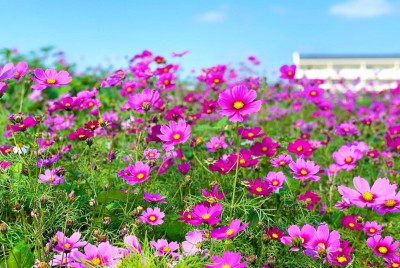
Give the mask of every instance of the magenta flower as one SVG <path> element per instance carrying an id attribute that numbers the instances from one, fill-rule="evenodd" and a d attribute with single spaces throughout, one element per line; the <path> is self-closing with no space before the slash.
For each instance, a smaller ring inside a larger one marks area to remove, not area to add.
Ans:
<path id="1" fill-rule="evenodd" d="M 339 186 L 338 189 L 339 193 L 345 198 L 350 199 L 351 204 L 355 205 L 359 207 L 374 207 L 377 203 L 377 199 L 383 197 L 392 195 L 397 187 L 396 183 L 395 185 L 390 185 L 389 180 L 385 178 L 378 178 L 374 183 L 372 187 L 369 186 L 368 182 L 364 179 L 360 177 L 353 178 L 353 183 L 356 189 L 355 190 L 343 185 Z"/>
<path id="2" fill-rule="evenodd" d="M 218 185 L 214 185 L 211 192 L 207 192 L 203 187 L 202 190 L 201 190 L 204 197 L 207 198 L 208 202 L 212 203 L 216 201 L 220 200 L 224 197 L 225 193 L 226 192 L 221 191 L 221 193 L 218 193 Z"/>
<path id="3" fill-rule="evenodd" d="M 332 254 L 338 251 L 340 247 L 340 236 L 339 232 L 335 230 L 329 233 L 329 229 L 327 225 L 319 225 L 312 239 L 308 242 L 306 251 L 304 252 L 308 255 L 310 255 L 313 257 L 319 257 L 323 259 L 327 258 L 328 260 L 332 259 Z"/>
<path id="4" fill-rule="evenodd" d="M 27 117 L 21 122 L 14 125 L 9 126 L 8 124 L 7 126 L 7 130 L 9 130 L 11 126 L 13 132 L 25 131 L 27 128 L 32 127 L 37 125 L 38 123 L 39 122 L 35 121 L 33 117 Z"/>
<path id="5" fill-rule="evenodd" d="M 142 216 L 139 217 L 139 219 L 143 221 L 152 225 L 159 225 L 163 223 L 164 222 L 163 219 L 165 215 L 165 213 L 161 212 L 161 210 L 157 207 L 153 209 L 148 207 L 146 211 L 143 210 L 142 212 Z"/>
<path id="6" fill-rule="evenodd" d="M 135 165 L 130 164 L 122 170 L 117 173 L 117 176 L 121 177 L 125 180 L 127 184 L 133 185 L 141 183 L 149 179 L 150 176 L 149 176 L 152 170 L 148 164 L 144 164 L 144 163 L 140 161 L 136 161 Z"/>
<path id="7" fill-rule="evenodd" d="M 229 146 L 225 143 L 225 137 L 223 134 L 220 138 L 213 136 L 210 141 L 205 143 L 206 147 L 208 148 L 208 152 L 212 152 L 217 150 L 220 149 L 225 149 Z"/>
<path id="8" fill-rule="evenodd" d="M 381 195 L 383 196 L 377 198 L 376 206 L 372 208 L 377 212 L 382 215 L 386 213 L 400 212 L 400 192 L 397 193 L 397 195 L 394 191 L 392 194 L 388 195 Z"/>
<path id="9" fill-rule="evenodd" d="M 86 140 L 94 135 L 93 132 L 90 131 L 82 128 L 78 128 L 76 131 L 69 134 L 69 139 L 72 140 Z"/>
<path id="10" fill-rule="evenodd" d="M 255 156 L 261 156 L 272 157 L 276 153 L 276 149 L 279 145 L 279 142 L 274 142 L 270 137 L 266 137 L 261 141 L 263 142 L 256 142 L 250 147 L 251 153 Z"/>
<path id="11" fill-rule="evenodd" d="M 145 88 L 141 93 L 129 96 L 128 101 L 128 105 L 137 112 L 142 113 L 150 111 L 151 112 L 156 103 L 160 101 L 160 95 L 158 91 L 154 91 L 148 88 Z"/>
<path id="12" fill-rule="evenodd" d="M 174 242 L 167 243 L 169 242 L 165 239 L 159 239 L 156 241 L 150 241 L 150 246 L 157 250 L 155 253 L 156 256 L 163 256 L 168 254 L 174 257 L 177 257 L 179 254 L 175 252 L 179 247 L 179 245 L 178 243 L 173 241 Z"/>
<path id="13" fill-rule="evenodd" d="M 165 142 L 163 146 L 164 150 L 169 150 L 173 149 L 174 145 L 181 144 L 179 143 L 184 143 L 189 139 L 191 131 L 190 127 L 184 120 L 180 119 L 177 123 L 173 121 L 169 121 L 169 125 L 162 125 L 160 129 L 161 133 L 158 137 L 163 141 Z"/>
<path id="14" fill-rule="evenodd" d="M 358 135 L 360 132 L 357 130 L 355 125 L 351 123 L 344 122 L 337 126 L 336 133 L 337 135 L 344 136 L 354 135 Z"/>
<path id="15" fill-rule="evenodd" d="M 166 196 L 161 196 L 161 195 L 157 193 L 151 194 L 147 192 L 144 192 L 144 200 L 148 202 L 161 203 L 162 203 L 166 204 L 167 202 L 163 200 L 164 198 L 165 200 Z"/>
<path id="16" fill-rule="evenodd" d="M 120 262 L 120 257 L 119 250 L 117 247 L 110 245 L 108 241 L 106 242 L 100 243 L 98 247 L 91 244 L 87 244 L 84 248 L 84 254 L 76 250 L 72 254 L 75 261 L 82 263 L 86 267 L 111 266 L 115 265 Z"/>
<path id="17" fill-rule="evenodd" d="M 211 257 L 212 264 L 207 264 L 206 263 L 205 268 L 244 268 L 246 265 L 246 261 L 242 262 L 240 262 L 241 258 L 241 254 L 239 253 L 232 252 L 228 251 L 225 251 L 221 258 L 219 255 L 215 255 Z"/>
<path id="18" fill-rule="evenodd" d="M 307 190 L 304 195 L 301 195 L 297 196 L 297 200 L 301 201 L 304 203 L 305 203 L 307 209 L 309 210 L 313 210 L 314 208 L 314 204 L 320 203 L 321 199 L 315 191 L 313 191 Z"/>
<path id="19" fill-rule="evenodd" d="M 280 69 L 281 74 L 280 78 L 284 79 L 288 79 L 290 80 L 294 79 L 296 71 L 296 65 L 282 65 Z"/>
<path id="20" fill-rule="evenodd" d="M 203 223 L 206 223 L 210 225 L 214 225 L 218 223 L 221 219 L 222 218 L 216 218 L 221 215 L 222 211 L 222 205 L 218 203 L 214 203 L 211 207 L 207 207 L 201 204 L 198 204 L 194 206 L 191 220 L 187 221 L 189 224 L 197 226 Z"/>
<path id="21" fill-rule="evenodd" d="M 30 75 L 31 79 L 37 84 L 32 85 L 31 88 L 37 90 L 42 90 L 48 87 L 56 87 L 66 85 L 70 82 L 71 82 L 72 78 L 67 71 L 61 70 L 63 71 L 58 72 L 54 69 L 47 69 L 44 71 L 41 69 L 37 68 L 34 72 L 35 76 Z"/>
<path id="22" fill-rule="evenodd" d="M 147 148 L 149 149 L 144 150 L 143 154 L 147 160 L 154 159 L 155 159 L 159 158 L 160 154 L 159 150 L 157 149 L 153 149 Z"/>
<path id="23" fill-rule="evenodd" d="M 220 240 L 227 238 L 231 238 L 246 228 L 249 224 L 249 222 L 246 223 L 242 225 L 240 219 L 233 219 L 229 226 L 225 226 L 220 228 L 214 229 L 210 232 L 211 237 Z"/>
<path id="24" fill-rule="evenodd" d="M 126 253 L 129 254 L 133 253 L 134 254 L 142 254 L 142 250 L 139 242 L 135 235 L 129 235 L 124 237 L 124 243 L 126 247 L 127 251 Z"/>
<path id="25" fill-rule="evenodd" d="M 273 240 L 280 241 L 281 241 L 281 239 L 285 237 L 284 230 L 276 228 L 278 227 L 274 225 L 274 226 L 270 227 L 272 228 L 265 227 L 265 231 L 269 238 Z"/>
<path id="26" fill-rule="evenodd" d="M 335 151 L 332 155 L 332 156 L 335 161 L 341 168 L 346 170 L 349 171 L 355 168 L 356 167 L 355 163 L 362 158 L 363 155 L 361 151 L 355 147 L 343 146 L 341 147 L 340 147 L 338 151 Z"/>
<path id="27" fill-rule="evenodd" d="M 15 71 L 16 73 L 16 69 L 13 64 L 14 63 L 7 63 L 1 68 L 0 66 L 0 82 L 3 81 L 8 80 L 14 77 Z"/>
<path id="28" fill-rule="evenodd" d="M 313 150 L 309 142 L 301 139 L 297 139 L 294 143 L 289 143 L 287 149 L 290 152 L 295 154 L 299 156 L 303 155 L 307 157 L 311 156 L 313 151 Z"/>
<path id="29" fill-rule="evenodd" d="M 66 237 L 63 233 L 58 231 L 56 234 L 57 240 L 57 244 L 54 248 L 53 250 L 59 252 L 63 252 L 68 253 L 75 249 L 79 248 L 87 244 L 87 242 L 81 241 L 83 242 L 79 242 L 81 235 L 79 232 L 74 232 L 70 238 Z"/>
<path id="30" fill-rule="evenodd" d="M 6 169 L 6 168 L 12 164 L 12 162 L 8 161 L 0 161 L 0 171 L 2 171 Z"/>
<path id="31" fill-rule="evenodd" d="M 195 230 L 190 232 L 185 236 L 186 240 L 182 242 L 182 247 L 185 255 L 194 255 L 201 250 L 201 245 L 204 240 L 205 240 L 204 235 L 204 231 L 201 231 Z"/>
<path id="32" fill-rule="evenodd" d="M 335 265 L 337 266 L 341 266 L 346 265 L 350 262 L 352 258 L 351 253 L 354 249 L 353 248 L 349 246 L 349 242 L 346 240 L 344 240 L 340 245 L 339 250 L 331 255 L 330 261 Z"/>
<path id="33" fill-rule="evenodd" d="M 45 174 L 40 174 L 39 177 L 39 183 L 48 183 L 52 185 L 56 185 L 64 182 L 64 179 L 56 174 L 56 170 L 55 169 L 51 170 L 50 169 L 46 169 L 45 172 Z"/>
<path id="34" fill-rule="evenodd" d="M 258 112 L 261 108 L 262 104 L 261 100 L 254 100 L 258 97 L 256 91 L 252 90 L 248 90 L 246 86 L 238 85 L 227 89 L 219 95 L 218 103 L 222 109 L 219 113 L 229 117 L 229 121 L 234 122 L 241 122 L 244 120 L 244 116 L 254 113 Z"/>
<path id="35" fill-rule="evenodd" d="M 279 171 L 280 172 L 274 172 L 270 171 L 264 179 L 266 182 L 267 180 L 272 191 L 275 191 L 281 188 L 282 188 L 283 184 L 286 180 L 286 177 L 283 172 Z"/>
<path id="36" fill-rule="evenodd" d="M 291 155 L 280 154 L 279 156 L 270 160 L 271 165 L 274 167 L 278 167 L 287 165 L 293 161 Z"/>
<path id="37" fill-rule="evenodd" d="M 262 137 L 266 135 L 266 133 L 265 132 L 261 132 L 262 130 L 262 128 L 260 127 L 251 128 L 247 129 L 241 127 L 241 128 L 238 129 L 238 134 L 240 135 L 242 139 L 250 140 L 254 140 L 256 138 Z"/>
<path id="38" fill-rule="evenodd" d="M 7 88 L 8 84 L 8 80 L 7 82 L 0 82 L 0 98 L 2 97 L 4 93 Z"/>
<path id="39" fill-rule="evenodd" d="M 177 164 L 178 171 L 182 174 L 187 174 L 190 170 L 191 167 L 189 163 L 179 163 L 181 164 Z"/>
<path id="40" fill-rule="evenodd" d="M 15 65 L 16 70 L 14 74 L 14 78 L 17 79 L 17 83 L 19 83 L 22 78 L 28 71 L 28 66 L 27 62 L 18 62 L 16 66 Z"/>
<path id="41" fill-rule="evenodd" d="M 379 235 L 381 234 L 383 230 L 383 226 L 378 224 L 376 221 L 371 221 L 373 222 L 366 221 L 368 222 L 365 222 L 363 227 L 363 231 L 367 233 L 368 236 L 372 236 Z"/>
<path id="42" fill-rule="evenodd" d="M 261 180 L 261 178 L 255 178 L 254 183 L 251 179 L 247 180 L 249 185 L 248 190 L 251 193 L 257 195 L 261 195 L 267 197 L 269 196 L 272 190 L 269 185 L 269 182 L 267 181 Z"/>
<path id="43" fill-rule="evenodd" d="M 320 168 L 319 166 L 314 163 L 316 162 L 310 161 L 306 161 L 302 158 L 298 158 L 295 162 L 290 163 L 289 166 L 292 171 L 291 173 L 294 174 L 293 178 L 298 179 L 309 179 L 315 181 L 317 181 L 321 178 L 319 176 L 315 175 L 319 172 Z"/>
<path id="44" fill-rule="evenodd" d="M 316 231 L 314 227 L 308 224 L 306 224 L 300 229 L 297 225 L 293 225 L 289 226 L 287 230 L 289 235 L 281 238 L 280 241 L 285 244 L 293 246 L 289 249 L 292 251 L 295 251 L 300 249 L 302 247 L 307 247 L 308 242 L 314 237 Z"/>
<path id="45" fill-rule="evenodd" d="M 304 96 L 305 98 L 314 102 L 317 101 L 322 98 L 324 93 L 324 89 L 318 87 L 318 85 L 311 86 L 309 85 L 307 86 L 305 86 L 304 92 Z"/>
<path id="46" fill-rule="evenodd" d="M 389 259 L 393 258 L 398 251 L 397 248 L 399 245 L 399 241 L 397 241 L 393 242 L 393 238 L 391 236 L 387 236 L 383 238 L 379 235 L 377 235 L 367 239 L 366 243 L 374 252 L 376 256 L 381 256 L 385 258 L 385 259 Z"/>
<path id="47" fill-rule="evenodd" d="M 359 217 L 351 215 L 345 215 L 347 216 L 343 216 L 341 222 L 342 226 L 343 226 L 348 229 L 353 230 L 358 230 L 358 231 L 362 230 L 363 227 L 362 224 L 358 223 L 357 220 L 357 218 Z"/>

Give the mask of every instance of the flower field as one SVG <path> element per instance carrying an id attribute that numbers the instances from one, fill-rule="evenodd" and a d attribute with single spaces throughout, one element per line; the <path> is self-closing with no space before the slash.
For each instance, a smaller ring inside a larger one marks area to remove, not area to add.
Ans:
<path id="1" fill-rule="evenodd" d="M 296 78 L 296 65 L 283 65 L 279 71 L 279 78 L 276 82 L 257 75 L 260 62 L 252 56 L 239 68 L 225 65 L 201 66 L 192 79 L 181 79 L 180 75 L 186 52 L 158 55 L 146 50 L 127 60 L 127 68 L 118 70 L 94 68 L 79 73 L 74 65 L 66 62 L 63 54 L 45 49 L 25 56 L 10 50 L 2 50 L 0 69 L 0 130 L 0 267 L 213 267 L 224 268 L 257 267 L 400 267 L 399 247 L 400 199 L 399 182 L 400 124 L 400 85 L 380 92 L 363 90 L 358 92 L 353 90 L 359 81 L 348 82 L 344 93 L 331 92 L 322 86 L 326 81 L 318 79 Z"/>

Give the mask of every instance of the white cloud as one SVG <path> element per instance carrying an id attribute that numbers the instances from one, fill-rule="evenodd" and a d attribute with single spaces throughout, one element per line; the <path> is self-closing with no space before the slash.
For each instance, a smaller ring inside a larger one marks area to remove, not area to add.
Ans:
<path id="1" fill-rule="evenodd" d="M 330 13 L 332 14 L 349 18 L 370 18 L 384 15 L 392 13 L 395 9 L 394 5 L 385 0 L 347 0 L 346 2 L 333 5 L 330 9 Z"/>
<path id="2" fill-rule="evenodd" d="M 211 10 L 203 13 L 197 14 L 193 16 L 194 21 L 195 21 L 203 23 L 217 23 L 225 21 L 227 19 L 227 15 L 229 8 L 229 6 L 225 4 L 226 5 L 221 5 L 214 10 Z"/>

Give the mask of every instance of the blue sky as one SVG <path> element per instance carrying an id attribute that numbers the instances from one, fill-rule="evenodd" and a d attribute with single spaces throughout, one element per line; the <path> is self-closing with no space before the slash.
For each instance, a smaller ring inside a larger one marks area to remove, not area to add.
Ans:
<path id="1" fill-rule="evenodd" d="M 261 61 L 263 70 L 271 71 L 283 64 L 292 62 L 292 53 L 296 51 L 307 53 L 400 53 L 400 0 L 283 0 L 227 1 L 211 0 L 173 1 L 95 0 L 46 1 L 19 0 L 0 3 L 2 26 L 0 33 L 0 47 L 18 48 L 22 53 L 48 45 L 53 45 L 66 52 L 66 60 L 76 62 L 81 66 L 104 64 L 107 56 L 114 65 L 123 65 L 125 56 L 130 57 L 146 48 L 157 54 L 169 56 L 172 51 L 190 50 L 189 54 L 179 61 L 186 70 L 214 65 L 220 63 L 231 63 L 245 60 L 250 55 L 256 55 Z"/>

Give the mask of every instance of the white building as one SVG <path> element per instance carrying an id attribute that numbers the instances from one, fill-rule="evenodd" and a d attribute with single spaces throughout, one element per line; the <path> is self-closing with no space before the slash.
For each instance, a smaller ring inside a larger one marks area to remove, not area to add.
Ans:
<path id="1" fill-rule="evenodd" d="M 358 79 L 361 81 L 355 86 L 355 90 L 359 90 L 365 88 L 369 90 L 381 90 L 395 87 L 397 83 L 396 81 L 400 81 L 400 55 L 305 55 L 295 52 L 293 55 L 293 63 L 297 65 L 296 78 L 306 77 L 312 79 L 323 79 L 327 81 L 324 87 L 336 90 L 344 90 L 343 84 L 339 83 L 344 81 L 347 83 L 351 83 Z M 373 87 L 368 83 L 372 81 L 375 81 Z"/>

